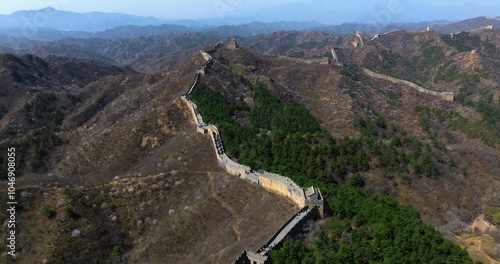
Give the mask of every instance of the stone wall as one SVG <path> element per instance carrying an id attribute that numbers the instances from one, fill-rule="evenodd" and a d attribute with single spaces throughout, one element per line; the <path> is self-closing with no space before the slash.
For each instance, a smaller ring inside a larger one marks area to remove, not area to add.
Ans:
<path id="1" fill-rule="evenodd" d="M 267 190 L 274 192 L 286 197 L 298 205 L 302 209 L 283 225 L 268 242 L 265 246 L 274 245 L 266 250 L 254 253 L 249 251 L 244 251 L 234 263 L 237 264 L 244 264 L 251 263 L 250 259 L 256 263 L 263 264 L 267 262 L 267 255 L 270 250 L 278 247 L 287 239 L 295 235 L 299 230 L 302 231 L 303 224 L 315 214 L 318 210 L 323 209 L 323 204 L 310 203 L 312 197 L 307 196 L 305 190 L 288 178 L 280 175 L 262 171 L 254 171 L 250 167 L 237 163 L 228 157 L 224 149 L 221 135 L 217 127 L 213 125 L 205 124 L 201 114 L 195 103 L 189 99 L 189 95 L 200 81 L 200 73 L 196 72 L 193 84 L 188 91 L 182 98 L 190 110 L 192 117 L 198 128 L 197 131 L 204 134 L 209 134 L 212 142 L 219 165 L 229 173 L 263 187 Z M 212 58 L 208 53 L 201 51 L 201 53 L 207 61 L 201 68 L 209 67 L 214 62 Z M 314 187 L 310 187 L 311 190 L 316 190 Z M 322 200 L 321 195 L 318 196 Z M 320 194 L 319 190 L 316 191 Z"/>
<path id="2" fill-rule="evenodd" d="M 200 50 L 200 52 L 204 58 L 207 62 L 211 60 L 212 59 L 211 55 L 210 55 L 206 52 L 204 50 Z"/>
<path id="3" fill-rule="evenodd" d="M 258 174 L 259 185 L 268 190 L 279 194 L 286 197 L 302 208 L 305 206 L 305 196 L 302 188 L 301 188 L 291 180 L 289 178 L 281 176 L 276 174 L 272 174 L 267 172 L 262 172 Z"/>
<path id="4" fill-rule="evenodd" d="M 305 212 L 309 211 L 312 209 L 303 208 L 295 214 L 284 223 L 273 235 L 264 245 L 265 246 L 272 244 L 272 243 L 285 227 L 287 227 L 297 216 L 297 215 L 301 214 Z M 261 250 L 259 249 L 255 252 L 260 252 Z M 295 226 L 296 224 L 297 223 L 292 224 Z M 292 228 L 293 230 L 293 227 Z"/>
<path id="5" fill-rule="evenodd" d="M 440 98 L 444 100 L 450 101 L 454 101 L 454 94 L 450 92 L 440 92 L 432 91 L 413 83 L 405 80 L 399 79 L 392 77 L 376 73 L 368 69 L 364 68 L 363 69 L 364 73 L 371 77 L 385 80 L 403 85 L 407 86 L 422 93 L 429 94 Z"/>
<path id="6" fill-rule="evenodd" d="M 186 104 L 190 110 L 190 112 L 196 125 L 199 126 L 205 125 L 202 117 L 198 110 L 198 109 L 195 103 L 190 100 L 185 96 L 182 96 L 181 98 Z"/>
<path id="7" fill-rule="evenodd" d="M 280 249 L 284 242 L 288 241 L 293 240 L 300 234 L 304 234 L 304 227 L 307 222 L 311 220 L 317 220 L 319 216 L 317 208 L 308 208 L 308 209 L 302 212 L 305 216 L 301 216 L 299 220 L 296 222 L 294 222 L 290 229 L 285 237 L 273 245 L 273 250 Z"/>
<path id="8" fill-rule="evenodd" d="M 198 84 L 200 76 L 201 75 L 197 72 L 195 75 L 194 81 L 192 85 L 186 94 L 187 95 L 188 95 L 193 91 L 194 87 Z"/>
<path id="9" fill-rule="evenodd" d="M 287 197 L 301 208 L 305 206 L 305 200 L 306 200 L 303 189 L 287 177 L 263 171 L 254 171 L 249 167 L 238 163 L 229 158 L 225 152 L 222 142 L 222 137 L 217 127 L 212 125 L 205 124 L 201 114 L 195 103 L 190 100 L 188 96 L 199 81 L 199 74 L 194 80 L 194 82 L 189 91 L 182 99 L 188 107 L 197 126 L 200 133 L 206 133 L 210 134 L 219 165 L 226 170 L 229 174 L 237 176 L 259 185 L 268 190 Z M 211 58 L 209 54 L 202 52 L 203 55 L 210 60 Z"/>
<path id="10" fill-rule="evenodd" d="M 269 256 L 272 250 L 276 250 L 281 248 L 284 242 L 293 240 L 300 234 L 304 233 L 304 225 L 310 220 L 316 220 L 319 216 L 317 208 L 309 208 L 305 207 L 293 216 L 283 225 L 278 230 L 265 244 L 254 253 L 250 251 L 247 251 L 247 256 L 251 263 L 266 264 Z"/>
<path id="11" fill-rule="evenodd" d="M 324 58 L 316 59 L 306 59 L 289 57 L 281 55 L 280 54 L 277 58 L 285 60 L 292 62 L 298 63 L 313 64 L 321 64 L 324 62 Z"/>

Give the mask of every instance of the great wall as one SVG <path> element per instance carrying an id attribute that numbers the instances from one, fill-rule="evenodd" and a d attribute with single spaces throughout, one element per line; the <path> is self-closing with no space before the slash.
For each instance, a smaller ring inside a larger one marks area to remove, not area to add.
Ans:
<path id="1" fill-rule="evenodd" d="M 363 73 L 373 78 L 381 79 L 406 86 L 407 86 L 419 92 L 432 95 L 447 101 L 454 101 L 455 97 L 453 92 L 438 92 L 430 90 L 409 81 L 404 80 L 377 73 L 370 70 L 366 68 L 363 68 Z M 315 59 L 311 59 L 295 58 L 290 57 L 281 55 L 277 56 L 278 59 L 285 60 L 296 63 L 315 64 L 334 64 L 338 66 L 343 66 L 340 62 L 339 58 L 334 48 L 331 49 L 332 59 L 327 57 Z M 364 46 L 364 41 L 360 33 L 356 32 L 355 36 L 351 39 L 351 43 L 356 49 L 359 45 Z M 394 33 L 399 30 L 394 30 L 389 32 L 379 34 L 375 34 L 373 38 L 368 41 L 371 42 L 383 36 L 389 35 Z M 235 40 L 232 40 L 233 44 L 230 44 L 231 49 L 236 49 L 238 46 Z M 431 29 L 429 26 L 425 31 L 430 31 Z"/>
<path id="2" fill-rule="evenodd" d="M 221 135 L 217 127 L 213 125 L 205 123 L 201 114 L 198 108 L 194 102 L 190 100 L 189 96 L 200 81 L 202 75 L 205 75 L 207 70 L 215 61 L 208 53 L 202 50 L 200 52 L 206 61 L 203 65 L 199 67 L 196 71 L 193 83 L 186 94 L 181 97 L 190 110 L 194 121 L 197 127 L 197 132 L 210 136 L 213 144 L 219 165 L 223 168 L 230 174 L 262 187 L 267 190 L 281 195 L 289 199 L 299 207 L 300 211 L 293 216 L 261 247 L 255 251 L 245 250 L 234 263 L 237 264 L 263 264 L 268 263 L 268 258 L 271 251 L 280 247 L 286 241 L 292 238 L 302 231 L 303 226 L 307 221 L 316 219 L 324 216 L 324 201 L 321 193 L 319 189 L 312 186 L 308 188 L 303 188 L 299 186 L 289 178 L 276 174 L 263 171 L 256 171 L 249 167 L 238 163 L 229 158 L 225 151 Z M 230 48 L 237 48 L 237 44 L 232 44 Z"/>
<path id="3" fill-rule="evenodd" d="M 454 101 L 454 93 L 450 92 L 438 92 L 429 90 L 414 83 L 404 80 L 376 73 L 368 69 L 364 68 L 363 67 L 363 72 L 367 75 L 371 77 L 381 79 L 395 83 L 407 86 L 422 93 L 429 94 L 440 98 L 447 101 Z"/>

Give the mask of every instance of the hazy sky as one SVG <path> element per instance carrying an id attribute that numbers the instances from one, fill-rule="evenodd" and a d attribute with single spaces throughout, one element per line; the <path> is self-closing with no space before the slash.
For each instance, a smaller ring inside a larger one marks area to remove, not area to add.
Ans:
<path id="1" fill-rule="evenodd" d="M 323 0 L 144 0 L 140 1 L 136 0 L 2 0 L 0 7 L 0 14 L 8 14 L 20 10 L 32 10 L 39 9 L 50 6 L 62 10 L 81 12 L 99 11 L 108 12 L 116 12 L 146 16 L 154 16 L 160 18 L 168 18 L 177 19 L 190 18 L 194 19 L 205 18 L 214 18 L 225 16 L 248 14 L 272 6 L 276 6 L 291 3 L 311 4 L 316 3 L 327 4 L 335 7 L 335 11 L 342 12 L 364 11 L 372 8 L 376 5 L 381 6 L 386 6 L 391 2 L 416 2 L 424 4 L 438 5 L 442 6 L 451 5 L 458 5 L 472 2 L 487 6 L 496 7 L 500 7 L 500 0 L 458 0 L 359 0 L 339 1 L 331 0 L 327 1 Z"/>

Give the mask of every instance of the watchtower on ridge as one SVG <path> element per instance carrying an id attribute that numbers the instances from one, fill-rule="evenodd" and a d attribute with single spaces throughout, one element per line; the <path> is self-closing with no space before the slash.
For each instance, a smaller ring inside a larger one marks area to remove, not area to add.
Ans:
<path id="1" fill-rule="evenodd" d="M 322 195 L 319 189 L 313 186 L 304 189 L 305 201 L 305 205 L 311 207 L 309 208 L 317 207 L 319 213 L 321 218 L 325 217 L 324 216 L 324 200 Z"/>
<path id="2" fill-rule="evenodd" d="M 236 39 L 231 39 L 228 44 L 227 47 L 229 49 L 234 50 L 239 48 L 239 45 Z"/>

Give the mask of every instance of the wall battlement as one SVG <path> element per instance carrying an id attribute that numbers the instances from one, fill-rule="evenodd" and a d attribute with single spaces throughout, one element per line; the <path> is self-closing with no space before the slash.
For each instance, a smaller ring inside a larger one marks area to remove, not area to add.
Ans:
<path id="1" fill-rule="evenodd" d="M 447 101 L 454 101 L 454 93 L 450 92 L 440 92 L 432 91 L 413 83 L 405 80 L 399 79 L 392 77 L 376 73 L 368 69 L 364 68 L 363 69 L 364 73 L 371 77 L 385 80 L 403 85 L 407 86 L 422 93 L 429 94 L 440 98 Z"/>

